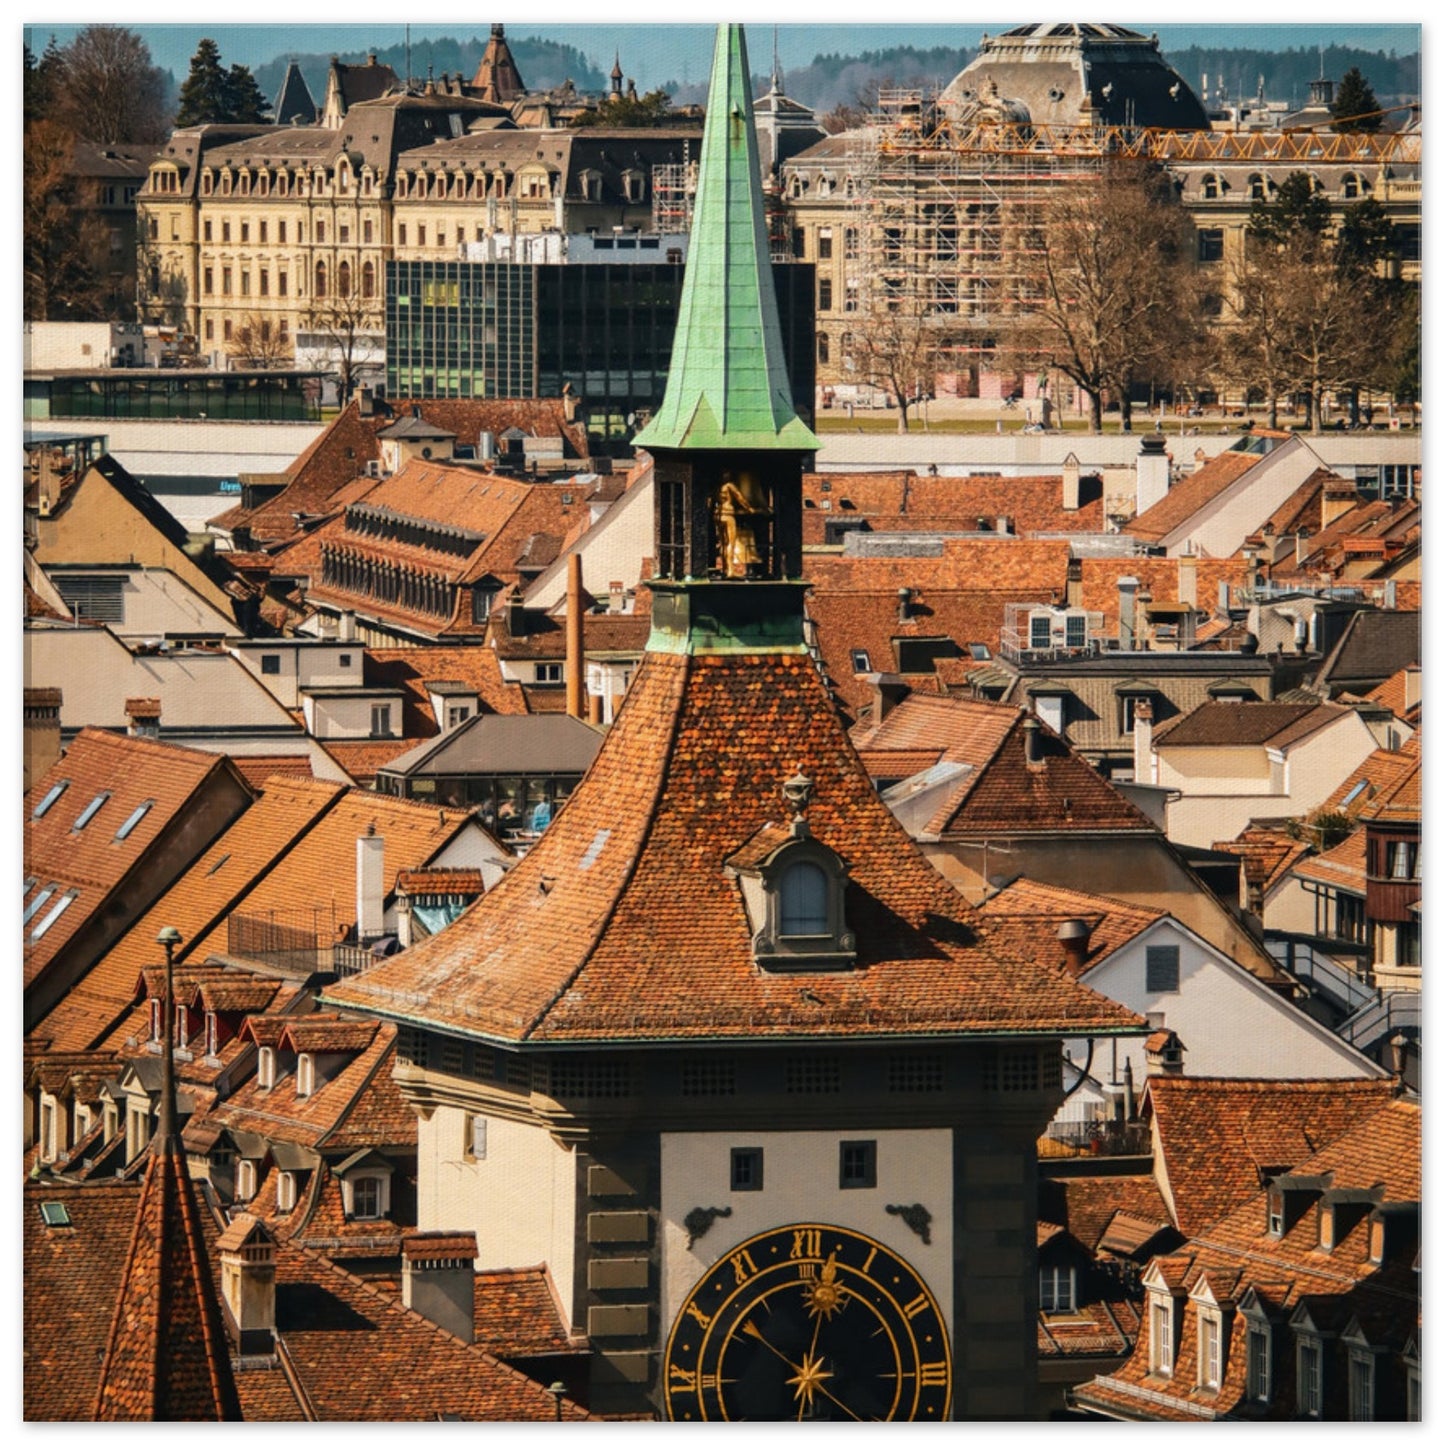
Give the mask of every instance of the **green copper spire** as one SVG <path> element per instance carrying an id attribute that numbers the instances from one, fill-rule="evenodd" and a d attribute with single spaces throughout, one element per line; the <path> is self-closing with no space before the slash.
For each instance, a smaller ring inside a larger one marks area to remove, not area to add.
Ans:
<path id="1" fill-rule="evenodd" d="M 795 412 L 786 365 L 767 238 L 745 42 L 741 25 L 719 25 L 714 52 L 689 252 L 665 397 L 656 415 L 634 440 L 648 448 L 815 451 L 821 443 Z"/>

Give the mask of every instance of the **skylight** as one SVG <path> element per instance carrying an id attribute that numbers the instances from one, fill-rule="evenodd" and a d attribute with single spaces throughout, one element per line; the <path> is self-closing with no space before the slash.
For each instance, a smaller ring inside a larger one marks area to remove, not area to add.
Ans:
<path id="1" fill-rule="evenodd" d="M 78 832 L 85 828 L 111 795 L 108 791 L 100 793 L 86 805 L 72 826 L 72 831 Z"/>
<path id="2" fill-rule="evenodd" d="M 126 839 L 154 805 L 154 800 L 148 799 L 136 808 L 122 824 L 118 829 L 115 835 L 117 841 Z"/>
<path id="3" fill-rule="evenodd" d="M 29 936 L 31 942 L 38 941 L 78 896 L 78 891 L 71 889 L 60 897 L 36 926 Z"/>
<path id="4" fill-rule="evenodd" d="M 69 1226 L 72 1222 L 65 1203 L 57 1201 L 46 1201 L 40 1203 L 39 1208 L 43 1222 L 48 1226 Z"/>
<path id="5" fill-rule="evenodd" d="M 69 780 L 62 780 L 54 784 L 34 809 L 31 815 L 32 819 L 38 819 L 44 815 L 59 798 L 69 785 Z"/>
<path id="6" fill-rule="evenodd" d="M 1361 780 L 1353 787 L 1343 800 L 1342 806 L 1346 807 L 1356 799 L 1364 790 L 1368 785 L 1368 780 Z"/>
<path id="7" fill-rule="evenodd" d="M 211 866 L 207 871 L 207 876 L 211 876 L 218 872 L 223 865 L 229 860 L 232 855 L 228 852 L 221 855 Z"/>
<path id="8" fill-rule="evenodd" d="M 22 920 L 22 926 L 29 923 L 31 919 L 35 914 L 53 895 L 55 891 L 55 885 L 51 884 L 41 890 L 25 909 Z"/>

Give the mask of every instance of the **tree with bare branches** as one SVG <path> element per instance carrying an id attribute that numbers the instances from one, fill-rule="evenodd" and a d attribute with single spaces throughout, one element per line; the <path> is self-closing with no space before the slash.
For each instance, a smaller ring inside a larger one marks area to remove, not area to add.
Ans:
<path id="1" fill-rule="evenodd" d="M 869 310 L 858 317 L 858 328 L 851 333 L 843 365 L 861 380 L 884 390 L 898 406 L 898 430 L 907 432 L 909 410 L 926 394 L 931 396 L 935 382 L 938 335 L 935 315 L 923 299 L 888 289 L 886 285 L 870 297 Z"/>
<path id="2" fill-rule="evenodd" d="M 362 296 L 349 287 L 345 294 L 331 294 L 314 298 L 300 319 L 302 326 L 322 341 L 337 372 L 339 395 L 344 404 L 360 378 L 375 368 L 371 353 L 382 328 L 377 301 Z"/>
<path id="3" fill-rule="evenodd" d="M 1088 399 L 1091 429 L 1101 433 L 1106 395 L 1119 403 L 1121 430 L 1131 430 L 1131 392 L 1138 383 L 1173 380 L 1185 355 L 1192 355 L 1203 326 L 1203 310 L 1190 260 L 1188 221 L 1161 172 L 1138 163 L 1110 159 L 1098 174 L 1058 184 L 1050 196 L 1022 215 L 1015 227 L 1016 265 L 1011 291 L 1003 299 L 997 343 L 1000 353 L 1013 355 L 1021 366 L 1049 365 L 1066 375 Z"/>
<path id="4" fill-rule="evenodd" d="M 246 367 L 263 369 L 289 366 L 294 356 L 290 337 L 267 317 L 254 313 L 242 319 L 233 329 L 231 338 L 226 345 L 226 353 L 234 362 Z"/>

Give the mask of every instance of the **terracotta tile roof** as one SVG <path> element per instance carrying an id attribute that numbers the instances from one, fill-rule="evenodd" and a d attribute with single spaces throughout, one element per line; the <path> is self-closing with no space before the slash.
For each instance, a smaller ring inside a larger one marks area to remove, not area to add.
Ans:
<path id="1" fill-rule="evenodd" d="M 1284 537 L 1304 530 L 1311 537 L 1321 530 L 1323 519 L 1323 497 L 1325 480 L 1340 481 L 1337 475 L 1324 467 L 1318 467 L 1289 495 L 1261 525 L 1252 538 Z"/>
<path id="2" fill-rule="evenodd" d="M 1358 829 L 1333 847 L 1322 854 L 1307 856 L 1296 862 L 1292 870 L 1295 876 L 1364 895 L 1366 879 L 1366 835 L 1364 829 Z"/>
<path id="3" fill-rule="evenodd" d="M 346 1213 L 341 1181 L 333 1165 L 323 1159 L 312 1168 L 304 1194 L 292 1210 L 279 1208 L 278 1191 L 282 1166 L 274 1159 L 278 1148 L 283 1156 L 292 1140 L 272 1145 L 273 1160 L 278 1165 L 267 1172 L 256 1195 L 245 1206 L 265 1222 L 279 1238 L 297 1245 L 320 1250 L 330 1259 L 374 1261 L 399 1257 L 404 1228 L 398 1216 L 414 1217 L 414 1203 L 403 1207 L 398 1199 L 403 1190 L 414 1201 L 415 1185 L 410 1164 L 406 1174 L 392 1172 L 390 1215 L 379 1218 L 356 1218 Z"/>
<path id="4" fill-rule="evenodd" d="M 396 886 L 414 896 L 422 895 L 476 896 L 486 891 L 480 869 L 475 868 L 423 868 L 399 872 Z"/>
<path id="5" fill-rule="evenodd" d="M 315 781 L 278 779 L 246 809 L 68 993 L 32 1032 L 62 1048 L 87 1047 L 103 1040 L 116 1023 L 129 1015 L 142 968 L 157 961 L 156 935 L 162 926 L 175 926 L 184 940 L 175 955 L 179 964 L 196 955 L 196 944 L 215 927 L 341 797 L 344 791 L 339 785 Z"/>
<path id="6" fill-rule="evenodd" d="M 1152 1174 L 1131 1175 L 1043 1177 L 1039 1186 L 1039 1217 L 1065 1229 L 1090 1252 L 1095 1252 L 1118 1214 L 1124 1212 L 1164 1228 L 1171 1223 L 1169 1211 Z"/>
<path id="7" fill-rule="evenodd" d="M 879 748 L 859 746 L 857 750 L 860 762 L 871 777 L 878 782 L 906 779 L 935 765 L 943 756 L 942 749 L 929 749 Z"/>
<path id="8" fill-rule="evenodd" d="M 1329 703 L 1225 702 L 1209 701 L 1157 725 L 1153 731 L 1154 747 L 1234 747 L 1265 746 L 1283 749 L 1352 714 L 1350 709 Z"/>
<path id="9" fill-rule="evenodd" d="M 1362 804 L 1358 816 L 1365 821 L 1418 823 L 1421 819 L 1422 799 L 1421 793 L 1422 769 L 1417 749 L 1417 756 L 1403 768 L 1396 779 L 1382 788 Z"/>
<path id="10" fill-rule="evenodd" d="M 1260 454 L 1226 449 L 1207 461 L 1200 468 L 1174 484 L 1163 498 L 1127 523 L 1123 530 L 1142 541 L 1157 542 L 1195 515 L 1203 506 L 1212 501 L 1263 459 Z"/>
<path id="11" fill-rule="evenodd" d="M 342 739 L 321 741 L 320 746 L 359 788 L 369 788 L 378 772 L 416 745 L 415 738 L 397 738 L 384 741 L 354 741 Z"/>
<path id="12" fill-rule="evenodd" d="M 106 1345 L 115 1306 L 117 1270 L 128 1249 L 136 1227 L 139 1187 L 133 1183 L 109 1180 L 89 1185 L 27 1183 L 24 1188 L 23 1403 L 25 1421 L 93 1420 L 97 1363 Z M 41 1221 L 41 1204 L 63 1205 L 71 1224 L 53 1227 Z"/>
<path id="13" fill-rule="evenodd" d="M 1178 1227 L 1190 1237 L 1207 1230 L 1259 1191 L 1266 1170 L 1299 1166 L 1311 1155 L 1379 1113 L 1395 1097 L 1392 1079 L 1306 1081 L 1187 1078 L 1179 1076 L 1151 1076 L 1146 1083 L 1144 1116 L 1153 1118 L 1159 1174 L 1165 1180 Z"/>
<path id="14" fill-rule="evenodd" d="M 241 1412 L 219 1302 L 202 1232 L 201 1208 L 179 1142 L 161 1140 L 156 1145 L 140 1191 L 130 1247 L 120 1259 L 119 1282 L 110 1331 L 100 1365 L 94 1418 L 102 1420 L 240 1420 Z"/>
<path id="15" fill-rule="evenodd" d="M 1117 899 L 1020 878 L 991 896 L 979 909 L 987 921 L 981 933 L 993 948 L 1010 956 L 1063 964 L 1063 951 L 1057 935 L 1059 924 L 1076 918 L 1090 925 L 1089 944 L 1084 966 L 1086 971 L 1167 916 L 1166 910 L 1128 903 Z"/>
<path id="16" fill-rule="evenodd" d="M 1141 1320 L 1137 1307 L 1119 1289 L 1117 1298 L 1082 1300 L 1072 1315 L 1040 1313 L 1038 1319 L 1038 1347 L 1041 1360 L 1050 1356 L 1081 1357 L 1101 1357 L 1101 1364 L 1128 1355 L 1139 1333 Z"/>
<path id="17" fill-rule="evenodd" d="M 1420 757 L 1421 741 L 1417 731 L 1396 750 L 1377 749 L 1368 755 L 1334 790 L 1320 805 L 1322 811 L 1346 811 L 1356 817 L 1369 800 L 1391 787 Z M 1358 785 L 1363 782 L 1366 786 L 1361 790 Z"/>
<path id="18" fill-rule="evenodd" d="M 271 779 L 311 778 L 313 774 L 310 754 L 294 755 L 238 756 L 233 754 L 231 759 L 237 770 L 250 786 L 259 791 L 263 790 Z"/>
<path id="19" fill-rule="evenodd" d="M 1398 670 L 1378 686 L 1366 694 L 1366 700 L 1386 707 L 1399 718 L 1418 722 L 1421 710 L 1419 698 L 1419 665 L 1411 664 Z M 1417 700 L 1413 705 L 1406 702 L 1411 685 L 1408 680 L 1413 673 L 1416 679 L 1413 685 Z"/>
<path id="20" fill-rule="evenodd" d="M 1097 475 L 1083 475 L 1080 480 L 1080 506 L 1072 511 L 1064 509 L 1062 477 L 1057 474 L 1030 476 L 921 476 L 911 470 L 879 473 L 809 473 L 804 475 L 804 545 L 823 542 L 826 521 L 864 517 L 876 530 L 943 531 L 996 530 L 999 517 L 1008 518 L 1013 536 L 1066 532 L 1098 532 L 1105 529 L 1102 483 Z"/>
<path id="21" fill-rule="evenodd" d="M 281 1038 L 282 1046 L 296 1052 L 360 1054 L 368 1048 L 376 1037 L 378 1026 L 374 1021 L 353 1019 L 327 1013 L 311 1013 L 288 1022 Z"/>
<path id="22" fill-rule="evenodd" d="M 801 655 L 743 654 L 693 657 L 649 652 L 596 759 L 559 820 L 505 879 L 445 932 L 328 989 L 328 999 L 399 1019 L 426 1020 L 477 1035 L 536 1041 L 714 1036 L 851 1036 L 923 1030 L 998 1033 L 1131 1029 L 1134 1017 L 1057 974 L 1006 967 L 973 939 L 971 910 L 913 846 L 879 799 L 845 740 L 811 660 Z M 738 886 L 721 865 L 764 824 L 780 819 L 782 782 L 801 766 L 815 782 L 808 818 L 814 836 L 850 861 L 849 922 L 858 939 L 858 968 L 800 978 L 758 970 L 752 956 L 752 931 Z"/>
<path id="23" fill-rule="evenodd" d="M 1187 579 L 1191 567 L 1179 558 L 1155 557 L 1104 558 L 1087 556 L 1080 559 L 1081 573 L 1080 605 L 1088 611 L 1101 613 L 1104 633 L 1117 636 L 1119 617 L 1118 578 L 1131 575 L 1139 581 L 1140 592 L 1147 590 L 1155 603 L 1178 603 L 1186 600 L 1181 594 L 1181 580 Z M 1232 594 L 1250 585 L 1250 566 L 1242 559 L 1194 558 L 1193 605 L 1202 613 L 1211 613 L 1217 608 L 1220 582 L 1228 584 Z"/>
<path id="24" fill-rule="evenodd" d="M 73 888 L 76 899 L 36 941 L 31 936 L 55 904 L 49 901 L 25 927 L 23 977 L 27 988 L 116 888 L 120 888 L 156 842 L 176 827 L 210 782 L 234 768 L 223 756 L 86 727 L 76 736 L 65 753 L 35 784 L 25 798 L 24 850 L 26 873 L 37 878 L 37 889 L 54 885 L 54 900 Z M 33 813 L 51 789 L 64 782 L 67 786 L 39 819 Z M 81 816 L 98 798 L 104 801 L 81 830 L 74 829 Z M 149 805 L 122 840 L 115 835 L 145 805 Z"/>
<path id="25" fill-rule="evenodd" d="M 495 651 L 474 645 L 439 646 L 389 649 L 368 648 L 364 655 L 364 678 L 366 686 L 399 686 L 406 689 L 402 720 L 403 735 L 410 740 L 436 735 L 437 728 L 427 684 L 452 680 L 474 686 L 483 709 L 500 714 L 523 714 L 527 709 L 520 685 L 503 680 Z"/>
<path id="26" fill-rule="evenodd" d="M 372 1029 L 372 1038 L 362 1047 L 354 1049 L 357 1039 L 337 1051 L 352 1055 L 333 1075 L 324 1078 L 318 1069 L 314 1092 L 298 1097 L 296 1069 L 279 1074 L 273 1087 L 265 1089 L 254 1074 L 213 1110 L 214 1121 L 228 1129 L 253 1133 L 274 1142 L 304 1145 L 309 1148 L 335 1147 L 333 1137 L 347 1122 L 370 1089 L 388 1087 L 382 1078 L 391 1072 L 395 1041 L 395 1028 L 341 1023 L 342 1031 Z M 416 1121 L 409 1111 L 401 1136 L 366 1139 L 366 1145 L 414 1145 Z M 289 1051 L 297 1029 L 305 1029 L 308 1020 L 285 1020 L 275 1039 L 265 1038 L 281 1051 Z M 241 1033 L 262 1042 L 263 1033 L 254 1027 L 258 1020 L 248 1020 Z M 345 1142 L 356 1147 L 355 1131 Z M 373 1124 L 385 1114 L 373 1116 Z"/>
<path id="27" fill-rule="evenodd" d="M 469 813 L 353 789 L 347 791 L 275 868 L 266 873 L 235 911 L 249 916 L 326 915 L 340 933 L 356 924 L 355 843 L 372 825 L 384 841 L 384 888 L 389 897 L 398 871 L 428 864 L 444 846 L 471 823 Z M 227 951 L 227 927 L 224 919 L 197 938 L 192 949 L 200 956 Z"/>
<path id="28" fill-rule="evenodd" d="M 326 1421 L 429 1421 L 452 1416 L 471 1421 L 553 1421 L 559 1406 L 544 1386 L 498 1360 L 480 1345 L 469 1345 L 411 1311 L 377 1287 L 364 1282 L 310 1250 L 281 1242 L 276 1248 L 277 1328 L 314 1418 Z M 252 1385 L 275 1371 L 241 1371 L 240 1382 L 248 1418 L 299 1418 L 299 1406 L 293 1398 L 288 1405 L 274 1388 L 252 1395 Z M 565 1398 L 560 1405 L 563 1420 L 587 1418 L 581 1408 Z"/>
<path id="29" fill-rule="evenodd" d="M 1184 1291 L 1206 1283 L 1221 1302 L 1238 1305 L 1252 1289 L 1265 1299 L 1277 1319 L 1303 1306 L 1319 1328 L 1335 1333 L 1357 1320 L 1373 1345 L 1398 1353 L 1419 1328 L 1419 1280 L 1409 1255 L 1372 1264 L 1368 1252 L 1368 1231 L 1358 1219 L 1328 1252 L 1319 1248 L 1319 1197 L 1314 1195 L 1301 1216 L 1278 1237 L 1269 1233 L 1263 1195 L 1256 1190 L 1172 1256 L 1159 1257 L 1152 1267 Z M 1292 1419 L 1296 1408 L 1293 1350 L 1279 1350 L 1269 1404 L 1246 1402 L 1247 1319 L 1238 1308 L 1227 1314 L 1226 1369 L 1217 1392 L 1196 1391 L 1196 1372 L 1184 1364 L 1198 1357 L 1197 1312 L 1187 1308 L 1171 1377 L 1150 1373 L 1149 1351 L 1140 1349 L 1115 1372 L 1078 1387 L 1076 1396 L 1111 1413 L 1149 1419 L 1214 1418 Z M 1292 1173 L 1297 1179 L 1325 1178 L 1331 1188 L 1367 1190 L 1383 1203 L 1420 1203 L 1420 1106 L 1402 1099 L 1389 1099 L 1319 1150 L 1301 1157 Z M 1344 1382 L 1327 1370 L 1324 1418 L 1345 1418 Z"/>
<path id="30" fill-rule="evenodd" d="M 564 1327 L 553 1280 L 546 1264 L 536 1266 L 478 1271 L 474 1280 L 474 1325 L 476 1344 L 504 1357 L 573 1352 L 587 1347 L 571 1338 Z"/>
<path id="31" fill-rule="evenodd" d="M 1252 825 L 1245 828 L 1235 839 L 1212 843 L 1213 851 L 1234 853 L 1242 858 L 1246 880 L 1252 886 L 1261 888 L 1266 894 L 1286 878 L 1293 866 L 1309 854 L 1309 845 L 1277 830 L 1257 825 Z"/>

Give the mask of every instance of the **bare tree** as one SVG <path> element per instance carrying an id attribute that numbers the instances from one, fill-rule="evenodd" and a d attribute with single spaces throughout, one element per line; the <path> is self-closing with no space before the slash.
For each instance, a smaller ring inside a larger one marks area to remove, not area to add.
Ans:
<path id="1" fill-rule="evenodd" d="M 918 297 L 888 291 L 886 286 L 870 297 L 870 309 L 859 317 L 859 328 L 852 332 L 845 358 L 845 368 L 850 364 L 855 376 L 885 391 L 898 406 L 900 431 L 908 431 L 908 410 L 926 394 L 931 395 L 934 387 L 938 333 L 932 309 Z"/>
<path id="2" fill-rule="evenodd" d="M 60 50 L 61 76 L 52 93 L 53 117 L 80 136 L 104 145 L 163 141 L 169 133 L 168 93 L 169 83 L 166 73 L 154 65 L 147 44 L 133 29 L 95 23 L 80 32 L 71 43 Z"/>
<path id="3" fill-rule="evenodd" d="M 374 364 L 369 357 L 373 337 L 382 330 L 376 300 L 359 296 L 353 288 L 345 294 L 331 294 L 314 299 L 302 317 L 302 325 L 325 340 L 336 365 L 339 392 L 343 403 L 348 398 L 361 375 L 373 369 Z"/>
<path id="4" fill-rule="evenodd" d="M 92 263 L 107 232 L 96 212 L 77 204 L 73 169 L 75 136 L 56 122 L 41 119 L 26 127 L 23 160 L 24 313 L 28 320 L 97 319 L 104 315 L 104 287 Z"/>
<path id="5" fill-rule="evenodd" d="M 1192 352 L 1202 328 L 1202 309 L 1189 259 L 1189 226 L 1163 178 L 1156 170 L 1125 161 L 1109 161 L 1098 175 L 1060 183 L 1050 197 L 1022 216 L 1014 235 L 1016 278 L 1000 319 L 999 350 L 1014 354 L 1022 365 L 1051 365 L 1068 377 L 1089 399 L 1091 430 L 1101 432 L 1106 393 L 1119 403 L 1122 430 L 1131 429 L 1131 392 L 1138 382 L 1173 380 L 1183 352 Z"/>
<path id="6" fill-rule="evenodd" d="M 232 336 L 225 349 L 228 356 L 242 365 L 254 368 L 274 368 L 289 365 L 293 356 L 291 341 L 288 335 L 266 317 L 254 313 L 247 316 L 233 329 Z"/>

